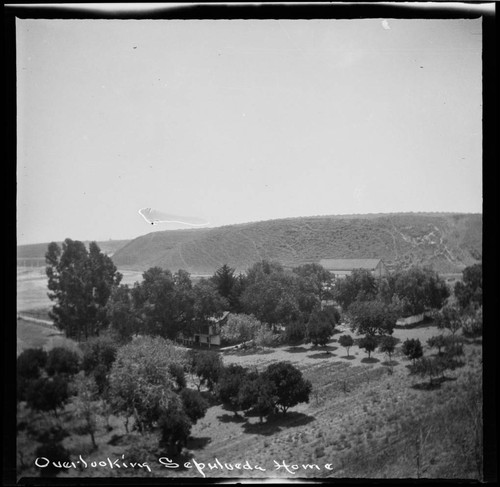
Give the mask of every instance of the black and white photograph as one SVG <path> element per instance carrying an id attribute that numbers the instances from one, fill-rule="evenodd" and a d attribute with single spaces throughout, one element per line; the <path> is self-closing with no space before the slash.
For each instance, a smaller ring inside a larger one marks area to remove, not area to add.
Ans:
<path id="1" fill-rule="evenodd" d="M 452 15 L 429 15 L 429 5 L 408 15 L 383 9 L 355 14 L 266 15 L 219 10 L 213 15 L 168 15 L 168 4 L 74 4 L 60 16 L 44 3 L 32 17 L 18 6 L 15 28 L 16 305 L 15 472 L 17 482 L 157 481 L 286 482 L 384 479 L 486 482 L 492 479 L 485 471 L 483 324 L 484 15 L 494 12 L 493 3 L 469 3 L 462 16 L 452 11 L 459 3 L 448 4 Z"/>

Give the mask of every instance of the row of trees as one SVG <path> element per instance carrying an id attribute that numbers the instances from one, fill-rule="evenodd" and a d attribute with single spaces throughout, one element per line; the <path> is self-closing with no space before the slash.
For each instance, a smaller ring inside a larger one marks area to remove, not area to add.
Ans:
<path id="1" fill-rule="evenodd" d="M 211 278 L 201 280 L 193 285 L 189 273 L 183 270 L 173 272 L 156 267 L 150 268 L 143 275 L 143 280 L 131 286 L 120 284 L 122 277 L 109 257 L 103 254 L 95 242 L 90 243 L 88 252 L 83 242 L 66 239 L 60 248 L 55 242 L 49 245 L 46 256 L 49 296 L 54 305 L 50 314 L 56 326 L 65 332 L 67 336 L 79 340 L 86 340 L 90 337 L 97 336 L 110 327 L 120 339 L 128 340 L 135 334 L 145 334 L 174 339 L 181 333 L 188 337 L 208 324 L 208 318 L 220 316 L 224 310 L 256 316 L 260 322 L 268 324 L 275 329 L 277 325 L 298 322 L 307 323 L 313 311 L 321 307 L 321 301 L 327 297 L 332 279 L 331 274 L 316 264 L 307 264 L 287 272 L 280 263 L 263 261 L 252 266 L 245 275 L 236 275 L 234 270 L 225 265 L 218 269 Z"/>
<path id="2" fill-rule="evenodd" d="M 136 334 L 158 336 L 174 340 L 181 333 L 185 336 L 190 336 L 206 327 L 210 318 L 220 316 L 227 310 L 238 316 L 239 325 L 230 323 L 226 335 L 229 341 L 235 338 L 234 330 L 239 327 L 241 341 L 252 340 L 268 326 L 274 332 L 284 327 L 286 339 L 291 343 L 307 340 L 319 345 L 328 340 L 340 315 L 332 308 L 324 311 L 324 302 L 333 299 L 341 306 L 344 314 L 356 332 L 363 335 L 390 335 L 398 317 L 441 309 L 451 293 L 443 279 L 432 269 L 416 267 L 377 278 L 368 271 L 359 269 L 343 280 L 334 282 L 331 274 L 318 264 L 306 264 L 288 271 L 278 262 L 260 261 L 250 267 L 245 275 L 238 274 L 226 264 L 220 267 L 211 278 L 192 283 L 189 273 L 183 270 L 175 272 L 154 267 L 144 272 L 142 281 L 130 286 L 120 285 L 121 277 L 110 258 L 101 253 L 96 243 L 91 243 L 88 252 L 82 242 L 66 239 L 61 248 L 55 243 L 50 244 L 46 255 L 49 297 L 55 302 L 51 314 L 56 325 L 70 337 L 80 340 L 98 335 L 109 328 L 124 342 Z M 455 286 L 456 312 L 471 317 L 482 305 L 482 285 L 481 264 L 464 270 L 464 280 Z M 444 319 L 450 321 L 453 311 L 443 310 Z"/>

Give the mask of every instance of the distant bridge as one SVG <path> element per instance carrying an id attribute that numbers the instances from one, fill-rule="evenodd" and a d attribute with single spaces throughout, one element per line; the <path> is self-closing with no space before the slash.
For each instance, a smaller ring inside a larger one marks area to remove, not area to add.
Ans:
<path id="1" fill-rule="evenodd" d="M 37 257 L 17 257 L 17 267 L 45 267 L 46 263 L 45 258 Z"/>

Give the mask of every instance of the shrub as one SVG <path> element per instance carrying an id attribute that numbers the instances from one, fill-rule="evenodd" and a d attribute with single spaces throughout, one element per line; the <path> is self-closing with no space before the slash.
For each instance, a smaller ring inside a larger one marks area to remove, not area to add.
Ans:
<path id="1" fill-rule="evenodd" d="M 388 355 L 390 361 L 392 361 L 392 353 L 393 355 L 398 340 L 395 338 L 391 336 L 384 336 L 381 340 L 379 346 L 379 350 L 383 353 L 387 354 L 387 357 Z"/>

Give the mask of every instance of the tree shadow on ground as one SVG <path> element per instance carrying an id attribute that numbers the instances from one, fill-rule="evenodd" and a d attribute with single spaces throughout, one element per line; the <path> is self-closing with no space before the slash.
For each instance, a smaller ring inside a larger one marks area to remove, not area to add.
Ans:
<path id="1" fill-rule="evenodd" d="M 395 360 L 390 360 L 392 361 L 385 360 L 387 361 L 382 362 L 381 365 L 388 366 L 395 366 L 399 365 L 399 362 Z"/>
<path id="2" fill-rule="evenodd" d="M 458 379 L 454 377 L 443 376 L 445 377 L 434 378 L 431 382 L 427 381 L 414 384 L 411 386 L 413 389 L 420 390 L 426 390 L 426 391 L 439 389 L 440 388 L 442 383 L 449 381 L 455 381 Z"/>
<path id="3" fill-rule="evenodd" d="M 346 360 L 354 360 L 355 358 L 355 356 L 351 355 L 348 356 L 346 355 L 338 357 Z"/>
<path id="4" fill-rule="evenodd" d="M 190 436 L 187 443 L 187 448 L 196 450 L 198 449 L 202 449 L 213 440 L 209 437 L 192 437 Z"/>
<path id="5" fill-rule="evenodd" d="M 239 414 L 237 415 L 225 413 L 220 416 L 217 417 L 217 419 L 224 423 L 239 423 L 246 422 L 247 420 Z"/>
<path id="6" fill-rule="evenodd" d="M 285 350 L 286 352 L 291 353 L 302 353 L 310 351 L 306 348 L 302 346 L 293 346 L 286 349 Z"/>
<path id="7" fill-rule="evenodd" d="M 374 357 L 369 357 L 371 358 L 366 357 L 362 359 L 361 358 L 361 363 L 372 364 L 381 362 L 380 361 L 380 360 Z"/>
<path id="8" fill-rule="evenodd" d="M 246 433 L 258 434 L 266 436 L 272 435 L 286 428 L 305 425 L 315 420 L 314 416 L 309 416 L 303 413 L 295 412 L 289 412 L 285 414 L 279 413 L 273 414 L 267 417 L 267 419 L 261 423 L 247 423 L 242 427 Z"/>
<path id="9" fill-rule="evenodd" d="M 338 347 L 329 345 L 323 346 L 319 346 L 312 346 L 310 350 L 311 351 L 315 351 L 317 350 L 325 352 L 326 351 L 332 352 L 338 349 Z"/>
<path id="10" fill-rule="evenodd" d="M 275 353 L 273 349 L 261 349 L 254 353 L 258 355 L 263 355 Z"/>
<path id="11" fill-rule="evenodd" d="M 323 352 L 310 355 L 307 355 L 308 358 L 321 359 L 325 359 L 335 357 L 338 355 L 325 351 L 327 352 Z"/>

